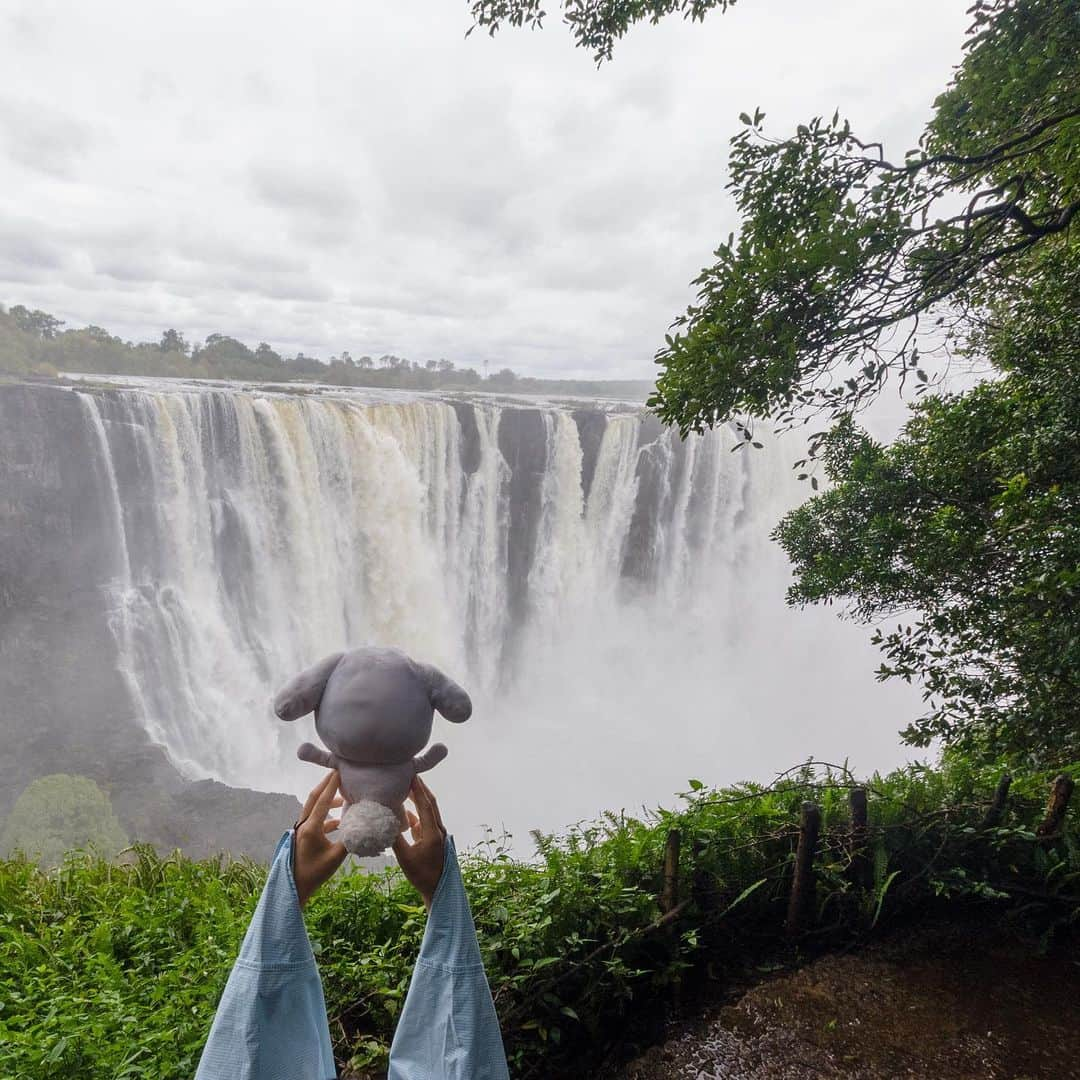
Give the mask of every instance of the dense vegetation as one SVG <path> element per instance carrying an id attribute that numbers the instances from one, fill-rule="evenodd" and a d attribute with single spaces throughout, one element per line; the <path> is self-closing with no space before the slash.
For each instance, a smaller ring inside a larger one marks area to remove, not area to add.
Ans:
<path id="1" fill-rule="evenodd" d="M 1080 61 L 1080 0 L 995 0 L 976 4 L 966 54 L 949 88 L 940 96 L 920 145 L 894 163 L 881 145 L 858 137 L 838 112 L 830 119 L 811 118 L 786 140 L 766 137 L 762 111 L 743 116 L 744 129 L 733 138 L 728 181 L 741 215 L 741 229 L 715 251 L 716 262 L 697 278 L 698 300 L 680 317 L 656 359 L 662 369 L 652 401 L 661 418 L 687 432 L 740 415 L 774 419 L 785 426 L 818 414 L 841 419 L 878 396 L 888 380 L 927 382 L 926 357 L 971 350 L 991 317 L 1001 315 L 1008 300 L 1022 297 L 1032 277 L 1052 273 L 1055 258 L 1076 241 L 1068 228 L 1080 206 Z"/>
<path id="2" fill-rule="evenodd" d="M 158 342 L 128 343 L 97 326 L 63 330 L 63 322 L 49 313 L 16 305 L 7 310 L 0 306 L 0 373 L 53 377 L 59 372 L 292 382 L 317 382 L 331 385 L 426 390 L 475 390 L 506 393 L 606 396 L 643 400 L 651 388 L 647 382 L 628 380 L 605 381 L 544 379 L 522 376 L 507 367 L 485 376 L 470 367 L 458 367 L 448 360 L 430 361 L 422 365 L 393 355 L 353 358 L 346 350 L 325 362 L 301 353 L 286 358 L 264 342 L 252 349 L 234 337 L 218 333 L 209 335 L 202 344 L 190 345 L 176 329 L 165 330 Z"/>
<path id="3" fill-rule="evenodd" d="M 907 732 L 910 741 L 926 746 L 935 737 L 982 756 L 1010 755 L 1029 766 L 1073 759 L 1080 750 L 1080 377 L 1075 312 L 1080 311 L 1080 249 L 1053 253 L 1053 267 L 1032 280 L 1028 291 L 986 335 L 987 352 L 1003 375 L 966 393 L 925 397 L 895 443 L 881 447 L 849 421 L 836 426 L 823 445 L 824 466 L 833 486 L 784 518 L 776 534 L 793 561 L 797 577 L 788 595 L 796 603 L 849 598 L 854 617 L 881 625 L 875 636 L 885 656 L 880 676 L 921 680 L 929 710 Z"/>
<path id="4" fill-rule="evenodd" d="M 807 951 L 856 939 L 941 899 L 996 907 L 1049 947 L 1080 911 L 1080 836 L 1074 823 L 1054 835 L 1038 838 L 1049 776 L 1032 774 L 1017 779 L 1001 819 L 986 814 L 999 774 L 955 760 L 936 770 L 915 767 L 869 780 L 870 826 L 863 855 L 852 841 L 847 802 L 853 780 L 843 769 L 796 769 L 766 789 L 750 785 L 714 792 L 693 781 L 678 811 L 659 811 L 643 821 L 617 814 L 559 837 L 539 837 L 536 863 L 515 862 L 496 842 L 464 859 L 464 872 L 515 1077 L 581 1076 L 583 1066 L 617 1046 L 624 1052 L 654 1036 L 678 987 L 786 962 Z M 154 1080 L 187 1080 L 192 1075 L 215 1007 L 266 873 L 251 863 L 163 859 L 141 846 L 124 866 L 77 854 L 51 874 L 19 858 L 0 863 L 0 1075 L 37 1080 L 138 1076 Z M 360 1071 L 383 1063 L 426 918 L 414 892 L 396 876 L 340 876 L 313 901 L 306 918 L 323 973 L 337 1056 Z M 790 941 L 783 933 L 800 804 L 810 796 L 823 812 L 816 901 L 808 933 Z M 664 916 L 658 903 L 664 845 L 671 828 L 682 837 L 681 874 Z"/>

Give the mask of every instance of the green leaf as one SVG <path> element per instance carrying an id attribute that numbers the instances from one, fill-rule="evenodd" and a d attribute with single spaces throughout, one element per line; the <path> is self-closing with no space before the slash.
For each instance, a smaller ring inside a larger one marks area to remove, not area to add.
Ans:
<path id="1" fill-rule="evenodd" d="M 871 928 L 875 927 L 879 918 L 886 895 L 891 885 L 901 872 L 900 870 L 895 870 L 890 873 L 881 886 L 877 891 L 877 899 L 874 914 L 871 923 Z"/>
<path id="2" fill-rule="evenodd" d="M 720 912 L 718 918 L 722 918 L 743 902 L 759 888 L 768 882 L 768 878 L 762 878 L 744 889 L 740 893 L 729 905 Z"/>

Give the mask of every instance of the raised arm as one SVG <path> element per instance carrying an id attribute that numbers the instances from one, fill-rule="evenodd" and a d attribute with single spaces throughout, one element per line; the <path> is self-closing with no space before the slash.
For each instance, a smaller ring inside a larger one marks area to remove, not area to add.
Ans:
<path id="1" fill-rule="evenodd" d="M 508 1080 L 509 1075 L 496 1012 L 485 972 L 452 837 L 448 836 L 433 795 L 418 776 L 410 792 L 418 812 L 409 814 L 413 844 L 400 837 L 393 847 L 407 879 L 419 890 L 430 912 L 424 938 L 390 1051 L 388 1080 L 415 1080 L 452 1075 L 477 1080 Z"/>

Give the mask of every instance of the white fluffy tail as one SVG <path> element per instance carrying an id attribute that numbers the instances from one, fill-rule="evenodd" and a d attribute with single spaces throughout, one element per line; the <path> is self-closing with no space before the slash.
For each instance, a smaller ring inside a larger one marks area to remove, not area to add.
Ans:
<path id="1" fill-rule="evenodd" d="M 339 829 L 341 839 L 348 851 L 358 856 L 367 857 L 378 855 L 391 846 L 403 828 L 403 823 L 397 814 L 386 806 L 372 801 L 359 801 L 348 805 L 344 808 Z"/>

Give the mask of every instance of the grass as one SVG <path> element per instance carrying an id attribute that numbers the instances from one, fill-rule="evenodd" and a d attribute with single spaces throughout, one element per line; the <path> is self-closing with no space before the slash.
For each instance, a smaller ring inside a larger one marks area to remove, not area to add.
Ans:
<path id="1" fill-rule="evenodd" d="M 656 1034 L 676 989 L 751 966 L 790 962 L 802 954 L 865 937 L 899 915 L 932 903 L 993 905 L 1039 931 L 1045 944 L 1080 911 L 1080 841 L 1074 824 L 1049 843 L 1036 838 L 1050 779 L 1046 774 L 1017 778 L 1002 824 L 986 830 L 980 823 L 1001 770 L 977 769 L 958 759 L 936 768 L 913 767 L 868 781 L 871 826 L 862 878 L 852 860 L 847 804 L 854 779 L 838 768 L 802 766 L 766 788 L 748 784 L 715 792 L 693 781 L 677 807 L 639 818 L 613 813 L 557 836 L 536 835 L 538 860 L 521 863 L 494 839 L 463 857 L 463 870 L 515 1077 L 576 1075 L 614 1046 L 645 1043 Z M 73 852 L 58 871 L 44 872 L 20 857 L 0 862 L 0 1076 L 32 1080 L 118 1077 L 191 1078 L 220 993 L 265 877 L 265 869 L 251 862 L 164 857 L 138 845 L 123 864 Z M 343 874 L 317 895 L 306 916 L 322 972 L 336 1053 L 343 1066 L 377 1072 L 384 1060 L 423 931 L 424 913 L 415 893 L 392 871 L 379 875 Z M 807 798 L 819 803 L 823 822 L 813 927 L 793 942 L 783 932 L 800 805 Z M 658 907 L 665 839 L 676 828 L 683 840 L 677 908 L 666 920 Z"/>

